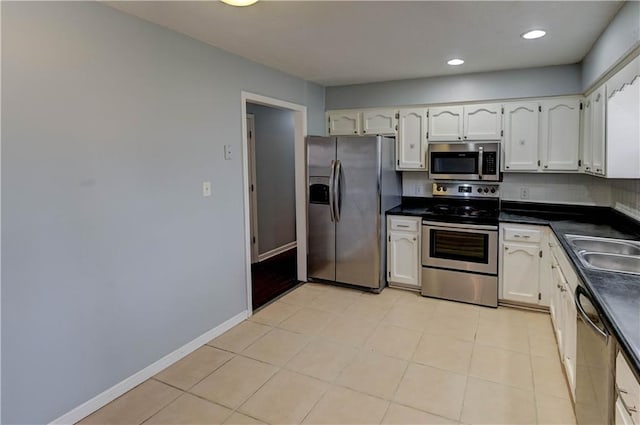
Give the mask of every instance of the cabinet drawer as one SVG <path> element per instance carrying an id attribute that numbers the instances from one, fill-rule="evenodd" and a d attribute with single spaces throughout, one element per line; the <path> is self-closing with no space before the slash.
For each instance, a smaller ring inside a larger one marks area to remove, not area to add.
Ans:
<path id="1" fill-rule="evenodd" d="M 504 227 L 504 241 L 530 242 L 539 243 L 542 238 L 542 231 L 538 230 L 512 227 Z"/>
<path id="2" fill-rule="evenodd" d="M 390 220 L 390 226 L 391 230 L 399 231 L 414 232 L 418 232 L 420 228 L 421 220 L 420 218 L 402 217 L 391 217 Z"/>
<path id="3" fill-rule="evenodd" d="M 636 380 L 634 375 L 623 356 L 622 353 L 618 352 L 616 360 L 616 385 L 619 393 L 619 397 L 622 398 L 623 403 L 630 411 L 629 413 L 634 423 L 640 424 L 640 383 Z"/>

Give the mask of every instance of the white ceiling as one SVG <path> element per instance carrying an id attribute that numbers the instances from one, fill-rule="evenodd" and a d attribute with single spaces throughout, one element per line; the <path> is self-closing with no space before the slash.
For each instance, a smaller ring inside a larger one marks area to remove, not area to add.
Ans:
<path id="1" fill-rule="evenodd" d="M 391 1 L 261 1 L 252 7 L 236 8 L 214 1 L 124 1 L 106 3 L 110 6 L 174 30 L 249 59 L 326 86 L 444 75 L 574 63 L 580 62 L 621 6 L 620 1 L 571 1 L 553 2 L 519 1 L 497 2 L 469 1 L 463 2 Z M 526 41 L 519 35 L 532 28 L 547 29 L 548 35 L 540 40 Z M 446 66 L 446 60 L 461 56 L 467 63 L 458 67 Z"/>

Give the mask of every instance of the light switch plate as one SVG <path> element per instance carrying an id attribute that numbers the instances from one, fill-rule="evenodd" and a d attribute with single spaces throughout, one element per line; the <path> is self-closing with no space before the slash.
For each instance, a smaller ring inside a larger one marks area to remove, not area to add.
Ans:
<path id="1" fill-rule="evenodd" d="M 225 160 L 231 160 L 232 158 L 232 146 L 230 145 L 224 145 L 224 156 Z"/>
<path id="2" fill-rule="evenodd" d="M 203 197 L 207 197 L 211 196 L 211 182 L 207 181 L 206 181 L 202 183 L 202 195 Z"/>

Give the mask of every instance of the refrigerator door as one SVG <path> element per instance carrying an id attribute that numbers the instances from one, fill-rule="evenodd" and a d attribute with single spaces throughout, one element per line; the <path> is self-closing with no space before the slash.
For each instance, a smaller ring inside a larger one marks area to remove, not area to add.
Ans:
<path id="1" fill-rule="evenodd" d="M 380 287 L 380 197 L 379 193 L 380 179 L 380 137 L 339 137 L 337 141 L 337 168 L 336 180 L 337 184 L 336 207 L 336 281 L 376 289 Z"/>
<path id="2" fill-rule="evenodd" d="M 336 153 L 336 139 L 329 137 L 307 137 L 308 189 L 308 277 L 334 281 L 336 277 L 335 270 L 335 256 L 336 230 L 332 211 L 334 194 L 333 175 Z"/>

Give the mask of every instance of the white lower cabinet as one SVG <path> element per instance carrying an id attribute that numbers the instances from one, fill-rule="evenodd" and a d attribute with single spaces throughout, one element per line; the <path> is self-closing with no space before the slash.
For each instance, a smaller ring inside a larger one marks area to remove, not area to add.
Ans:
<path id="1" fill-rule="evenodd" d="M 501 271 L 500 275 L 501 291 L 501 299 L 514 302 L 545 306 L 549 305 L 547 274 L 542 266 L 544 254 L 544 241 L 546 241 L 547 228 L 543 226 L 537 226 L 514 224 L 503 224 L 501 228 Z"/>
<path id="2" fill-rule="evenodd" d="M 615 385 L 616 389 L 616 397 L 615 420 L 616 425 L 640 425 L 640 382 L 637 381 L 630 367 L 621 352 L 618 352 L 616 359 Z"/>
<path id="3" fill-rule="evenodd" d="M 551 265 L 552 278 L 550 311 L 561 360 L 563 364 L 569 385 L 572 398 L 575 398 L 576 367 L 577 333 L 577 313 L 574 295 L 578 281 L 578 277 L 555 237 L 550 235 L 549 247 L 552 258 Z"/>
<path id="4" fill-rule="evenodd" d="M 417 217 L 397 216 L 388 216 L 387 221 L 387 278 L 389 285 L 418 290 L 421 288 L 421 243 L 420 239 L 421 222 L 421 218 Z"/>

